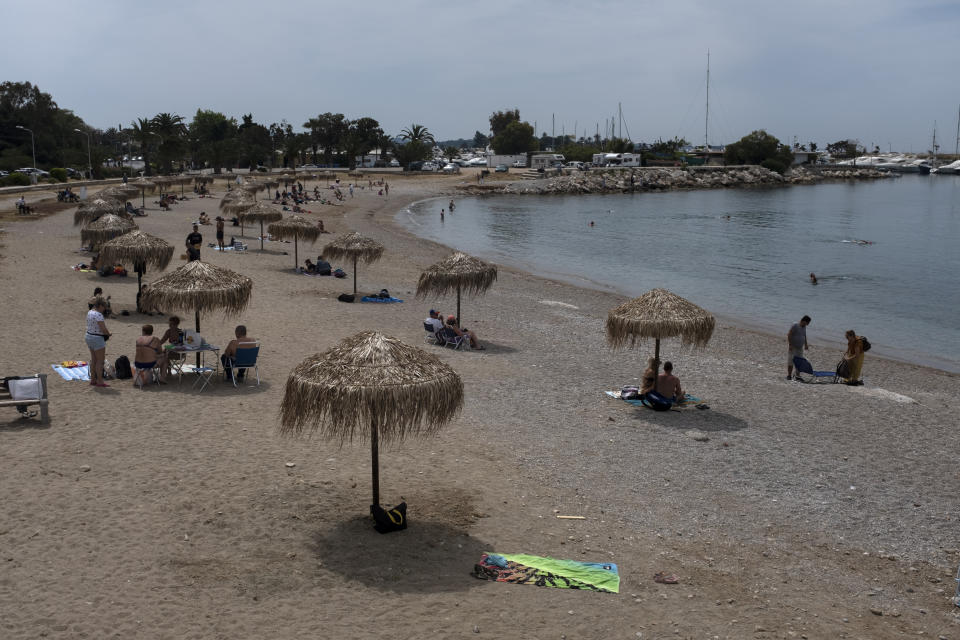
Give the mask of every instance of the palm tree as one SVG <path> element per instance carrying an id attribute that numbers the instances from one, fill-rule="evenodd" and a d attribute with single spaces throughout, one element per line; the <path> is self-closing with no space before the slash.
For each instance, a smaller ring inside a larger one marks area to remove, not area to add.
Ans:
<path id="1" fill-rule="evenodd" d="M 170 173 L 172 169 L 172 160 L 184 152 L 184 141 L 188 130 L 182 116 L 168 113 L 159 113 L 151 121 L 153 132 L 160 137 L 160 145 L 158 150 L 161 164 L 161 172 Z"/>
<path id="2" fill-rule="evenodd" d="M 429 143 L 431 146 L 435 144 L 435 140 L 433 134 L 424 126 L 416 124 L 412 124 L 409 128 L 402 129 L 401 132 L 400 137 L 410 142 L 414 142 Z"/>
<path id="3" fill-rule="evenodd" d="M 149 155 L 150 145 L 153 141 L 154 136 L 152 120 L 140 118 L 136 121 L 131 123 L 134 139 L 139 145 L 142 158 L 143 157 L 145 172 L 147 176 L 152 175 L 149 159 Z"/>

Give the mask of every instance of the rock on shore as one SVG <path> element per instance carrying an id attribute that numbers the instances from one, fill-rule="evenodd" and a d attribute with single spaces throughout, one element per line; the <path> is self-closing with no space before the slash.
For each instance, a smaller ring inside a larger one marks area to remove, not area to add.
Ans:
<path id="1" fill-rule="evenodd" d="M 735 167 L 684 168 L 664 167 L 653 168 L 593 170 L 588 172 L 576 172 L 548 178 L 510 183 L 495 191 L 512 194 L 579 194 L 690 189 L 733 188 L 755 186 L 773 186 L 797 184 L 810 184 L 828 180 L 876 179 L 888 175 L 875 169 L 863 168 L 815 168 L 795 167 L 784 176 L 759 166 L 739 166 Z"/>

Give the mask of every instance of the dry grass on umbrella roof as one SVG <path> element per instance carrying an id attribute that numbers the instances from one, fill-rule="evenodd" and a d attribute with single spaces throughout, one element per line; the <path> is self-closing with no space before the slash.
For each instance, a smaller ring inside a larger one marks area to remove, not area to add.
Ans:
<path id="1" fill-rule="evenodd" d="M 485 292 L 497 279 L 497 268 L 493 265 L 461 252 L 455 252 L 443 260 L 427 268 L 419 277 L 416 295 L 422 297 L 431 293 L 442 296 L 458 290 L 470 294 L 479 294 Z"/>
<path id="2" fill-rule="evenodd" d="M 257 204 L 252 195 L 245 191 L 238 189 L 231 191 L 222 198 L 219 207 L 224 212 L 230 214 L 237 214 L 246 210 Z"/>
<path id="3" fill-rule="evenodd" d="M 300 241 L 315 242 L 321 234 L 317 226 L 312 223 L 301 216 L 294 215 L 269 224 L 268 229 L 268 233 L 275 238 L 282 240 L 295 240 Z"/>
<path id="4" fill-rule="evenodd" d="M 715 326 L 715 319 L 709 312 L 679 296 L 661 288 L 656 288 L 639 297 L 624 303 L 609 311 L 606 324 L 607 342 L 614 347 L 625 346 L 628 342 L 632 346 L 638 341 L 645 339 L 663 339 L 673 337 L 679 337 L 684 345 L 705 346 L 711 337 Z"/>
<path id="5" fill-rule="evenodd" d="M 221 267 L 197 260 L 189 262 L 144 287 L 141 304 L 145 309 L 162 311 L 173 310 L 206 312 L 219 310 L 229 314 L 238 314 L 247 307 L 252 290 L 253 282 L 250 278 Z"/>
<path id="6" fill-rule="evenodd" d="M 356 259 L 366 264 L 370 264 L 381 258 L 384 251 L 384 246 L 375 240 L 362 236 L 358 233 L 353 232 L 336 239 L 325 246 L 322 253 L 327 260 Z"/>
<path id="7" fill-rule="evenodd" d="M 147 191 L 151 191 L 156 188 L 156 184 L 153 182 L 142 177 L 134 181 L 127 183 L 133 186 L 139 190 Z"/>
<path id="8" fill-rule="evenodd" d="M 369 439 L 372 421 L 376 422 L 379 437 L 383 442 L 398 441 L 406 437 L 433 434 L 458 414 L 463 404 L 463 383 L 451 367 L 425 351 L 378 332 L 362 332 L 344 340 L 327 351 L 307 358 L 292 371 L 287 380 L 280 415 L 280 432 L 286 435 L 319 432 L 320 436 L 344 443 L 348 441 Z"/>
<path id="9" fill-rule="evenodd" d="M 282 219 L 282 213 L 276 209 L 262 202 L 258 202 L 252 206 L 242 211 L 239 215 L 240 221 L 244 223 L 253 222 L 273 222 Z"/>
<path id="10" fill-rule="evenodd" d="M 200 176 L 196 176 L 192 179 L 198 184 L 202 184 L 211 183 L 216 179 L 212 176 L 206 175 L 201 175 Z"/>
<path id="11" fill-rule="evenodd" d="M 127 218 L 131 217 L 125 212 L 124 203 L 112 198 L 107 198 L 97 197 L 81 203 L 77 208 L 74 214 L 74 225 L 87 224 L 107 214 L 111 214 Z"/>
<path id="12" fill-rule="evenodd" d="M 135 264 L 145 264 L 159 270 L 165 269 L 169 264 L 174 252 L 174 246 L 161 238 L 148 234 L 138 230 L 134 230 L 104 243 L 101 247 L 101 260 L 103 264 L 130 263 Z"/>
<path id="13" fill-rule="evenodd" d="M 119 235 L 138 229 L 137 225 L 131 220 L 127 218 L 111 214 L 105 214 L 87 225 L 81 229 L 81 239 L 83 243 L 88 244 L 98 245 Z"/>
<path id="14" fill-rule="evenodd" d="M 140 189 L 136 187 L 129 184 L 119 184 L 110 186 L 102 190 L 96 194 L 96 197 L 105 198 L 110 198 L 125 201 L 135 196 L 140 194 Z"/>

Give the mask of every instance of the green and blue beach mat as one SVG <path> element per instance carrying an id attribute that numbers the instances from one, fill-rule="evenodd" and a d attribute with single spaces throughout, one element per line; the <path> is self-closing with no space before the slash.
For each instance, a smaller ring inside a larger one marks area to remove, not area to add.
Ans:
<path id="1" fill-rule="evenodd" d="M 520 584 L 530 584 L 538 586 L 567 589 L 588 590 L 615 593 L 619 592 L 619 577 L 617 565 L 612 563 L 592 563 L 522 554 L 492 554 L 484 554 L 475 566 L 472 574 L 479 579 Z"/>
<path id="2" fill-rule="evenodd" d="M 693 396 L 685 393 L 684 402 L 673 406 L 673 409 L 677 410 L 692 407 L 702 402 L 700 398 Z M 639 407 L 646 407 L 639 398 L 626 399 L 621 397 L 621 393 L 618 391 L 605 391 L 604 393 L 609 396 L 623 401 L 631 405 Z"/>

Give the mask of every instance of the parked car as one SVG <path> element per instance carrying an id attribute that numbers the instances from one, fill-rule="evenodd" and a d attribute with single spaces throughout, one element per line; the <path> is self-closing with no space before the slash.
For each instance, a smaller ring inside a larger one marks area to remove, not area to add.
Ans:
<path id="1" fill-rule="evenodd" d="M 464 159 L 460 158 L 456 158 L 450 161 L 452 163 L 460 167 L 464 167 L 468 166 L 468 161 Z"/>
<path id="2" fill-rule="evenodd" d="M 519 161 L 512 162 L 512 167 L 515 168 L 523 168 L 527 167 L 526 162 L 517 160 Z"/>
<path id="3" fill-rule="evenodd" d="M 442 167 L 442 172 L 451 174 L 460 173 L 460 167 L 456 164 L 452 163 L 448 163 Z"/>
<path id="4" fill-rule="evenodd" d="M 46 171 L 31 167 L 21 168 L 15 170 L 15 172 L 22 173 L 27 175 L 34 174 L 38 175 L 38 177 L 46 177 L 50 174 Z"/>
<path id="5" fill-rule="evenodd" d="M 9 175 L 9 172 L 8 172 L 4 170 L 0 170 L 0 177 L 5 177 Z"/>
<path id="6" fill-rule="evenodd" d="M 395 159 L 391 159 L 388 164 L 389 167 L 400 167 L 400 163 Z"/>
<path id="7" fill-rule="evenodd" d="M 410 171 L 417 171 L 421 170 L 425 163 L 424 161 L 414 161 L 409 164 L 408 169 Z"/>
<path id="8" fill-rule="evenodd" d="M 420 169 L 422 171 L 435 171 L 439 168 L 434 162 L 430 161 L 423 163 Z"/>
<path id="9" fill-rule="evenodd" d="M 74 178 L 79 179 L 83 178 L 83 173 L 80 171 L 73 168 L 66 168 L 68 178 Z"/>
<path id="10" fill-rule="evenodd" d="M 501 172 L 505 173 L 509 171 L 509 167 L 505 164 L 500 164 L 496 166 L 494 171 L 498 173 L 502 173 Z"/>
<path id="11" fill-rule="evenodd" d="M 315 170 L 321 168 L 317 165 L 315 164 L 305 164 L 298 167 L 296 168 L 299 170 Z"/>

